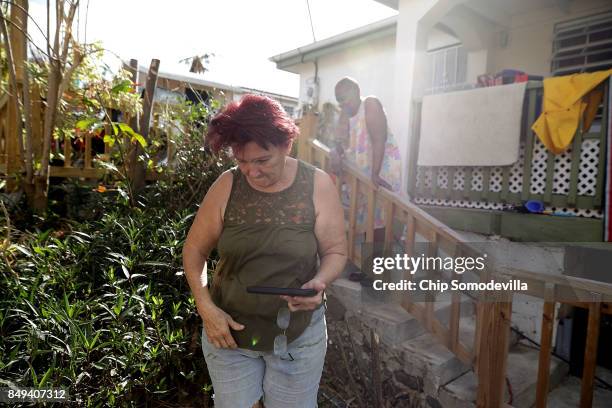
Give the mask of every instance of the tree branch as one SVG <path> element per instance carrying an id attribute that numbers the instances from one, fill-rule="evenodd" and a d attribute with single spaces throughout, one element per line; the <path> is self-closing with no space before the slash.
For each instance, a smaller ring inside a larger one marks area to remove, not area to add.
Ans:
<path id="1" fill-rule="evenodd" d="M 50 61 L 47 85 L 48 83 L 47 106 L 45 112 L 45 116 L 43 138 L 43 150 L 41 171 L 40 176 L 44 177 L 48 177 L 48 169 L 51 139 L 56 125 L 57 109 L 59 103 L 74 71 L 82 61 L 83 57 L 78 51 L 75 51 L 75 58 L 72 65 L 66 71 L 65 68 L 69 46 L 72 41 L 72 24 L 76 10 L 79 4 L 78 0 L 71 3 L 67 19 L 64 13 L 64 0 L 56 0 L 57 23 L 54 41 L 53 50 L 59 56 L 58 60 Z M 65 21 L 66 29 L 63 40 L 60 43 L 60 33 L 62 25 Z M 62 50 L 60 53 L 60 46 Z"/>
<path id="2" fill-rule="evenodd" d="M 66 62 L 68 57 L 68 52 L 69 46 L 72 41 L 72 27 L 74 20 L 75 15 L 78 5 L 79 1 L 77 0 L 70 4 L 68 15 L 65 22 L 65 29 L 66 31 L 63 40 L 63 44 L 62 51 L 60 55 L 61 62 L 63 66 Z M 62 4 L 62 14 L 63 12 L 63 2 Z"/>

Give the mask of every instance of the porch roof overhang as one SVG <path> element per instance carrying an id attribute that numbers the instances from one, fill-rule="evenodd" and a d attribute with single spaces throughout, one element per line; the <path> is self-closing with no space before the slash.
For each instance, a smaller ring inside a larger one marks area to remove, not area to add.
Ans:
<path id="1" fill-rule="evenodd" d="M 396 34 L 397 16 L 391 17 L 329 38 L 315 42 L 299 48 L 273 56 L 269 60 L 276 63 L 277 68 L 283 70 L 296 73 L 295 66 L 305 62 L 313 61 L 320 57 L 380 38 Z"/>
<path id="2" fill-rule="evenodd" d="M 394 9 L 397 10 L 399 9 L 399 0 L 374 0 L 384 5 Z"/>

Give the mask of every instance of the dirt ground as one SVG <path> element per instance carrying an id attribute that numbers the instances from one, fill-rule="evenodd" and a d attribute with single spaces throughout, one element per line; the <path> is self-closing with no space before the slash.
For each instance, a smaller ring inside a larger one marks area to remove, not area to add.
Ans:
<path id="1" fill-rule="evenodd" d="M 364 333 L 362 329 L 358 334 L 344 319 L 342 312 L 338 313 L 328 301 L 327 323 L 328 327 L 328 348 L 319 393 L 319 407 L 326 408 L 345 408 L 350 407 L 368 408 L 372 407 L 381 408 L 394 408 L 398 407 L 413 408 L 427 407 L 421 393 L 404 386 L 393 380 L 393 375 L 389 373 L 383 360 L 378 364 L 372 363 L 374 352 L 371 347 L 370 333 Z M 376 392 L 377 383 L 382 392 L 381 399 L 377 398 Z M 381 381 L 376 381 L 377 376 Z"/>

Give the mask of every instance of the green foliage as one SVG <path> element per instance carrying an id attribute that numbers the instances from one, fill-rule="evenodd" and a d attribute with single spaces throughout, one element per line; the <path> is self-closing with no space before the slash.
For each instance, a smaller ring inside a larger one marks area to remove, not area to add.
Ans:
<path id="1" fill-rule="evenodd" d="M 201 136 L 208 111 L 198 106 L 199 114 L 195 114 L 186 106 L 185 114 L 193 118 L 192 124 L 201 120 L 199 127 L 183 126 L 177 137 L 177 149 L 172 176 L 148 186 L 140 199 L 142 205 L 133 209 L 117 199 L 117 191 L 96 192 L 90 189 L 81 199 L 89 201 L 98 217 L 88 221 L 31 219 L 27 232 L 13 233 L 7 246 L 1 248 L 0 269 L 0 385 L 66 387 L 77 406 L 134 406 L 170 404 L 206 406 L 211 388 L 200 346 L 201 323 L 182 270 L 181 252 L 185 237 L 199 203 L 209 186 L 231 163 L 223 157 L 213 157 L 202 146 Z M 93 122 L 82 122 L 80 126 L 92 126 Z M 79 191 L 78 187 L 70 187 L 67 191 Z"/>
<path id="2" fill-rule="evenodd" d="M 13 273 L 4 264 L 0 269 L 0 375 L 4 382 L 27 386 L 42 386 L 67 387 L 80 406 L 121 405 L 132 403 L 139 405 L 155 400 L 173 399 L 184 393 L 201 398 L 200 386 L 207 383 L 206 372 L 199 347 L 200 323 L 181 268 L 181 247 L 192 217 L 188 209 L 169 215 L 162 207 L 130 212 L 120 210 L 112 211 L 98 221 L 80 225 L 73 232 L 47 231 L 27 235 L 10 249 Z"/>
<path id="3" fill-rule="evenodd" d="M 214 157 L 209 150 L 205 147 L 203 138 L 206 132 L 208 119 L 218 107 L 218 101 L 212 101 L 210 105 L 202 104 L 195 104 L 185 101 L 177 104 L 163 106 L 160 113 L 159 126 L 162 131 L 152 134 L 151 145 L 161 144 L 164 140 L 168 140 L 167 134 L 171 133 L 170 142 L 175 153 L 170 162 L 165 163 L 164 175 L 153 188 L 158 199 L 170 208 L 179 208 L 187 203 L 199 203 L 214 180 L 233 163 L 224 152 Z"/>

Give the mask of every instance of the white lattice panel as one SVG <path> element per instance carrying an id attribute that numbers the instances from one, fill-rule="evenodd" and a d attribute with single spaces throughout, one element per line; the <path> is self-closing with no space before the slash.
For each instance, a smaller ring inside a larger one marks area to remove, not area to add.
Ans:
<path id="1" fill-rule="evenodd" d="M 542 194 L 545 192 L 546 182 L 546 170 L 548 153 L 544 145 L 537 138 L 534 142 L 532 159 L 531 180 L 530 192 L 533 194 Z"/>
<path id="2" fill-rule="evenodd" d="M 446 167 L 442 167 L 438 169 L 437 180 L 437 184 L 440 189 L 447 189 L 448 185 L 448 171 Z"/>
<path id="3" fill-rule="evenodd" d="M 570 174 L 572 165 L 571 160 L 572 149 L 571 148 L 566 151 L 558 155 L 554 156 L 554 163 L 553 184 L 552 193 L 566 195 L 569 193 L 570 181 Z"/>
<path id="4" fill-rule="evenodd" d="M 584 196 L 595 196 L 596 190 L 600 144 L 599 140 L 587 139 L 582 142 L 580 161 L 577 194 Z M 535 138 L 532 154 L 532 165 L 529 189 L 532 194 L 544 194 L 546 187 L 546 175 L 548 152 L 539 139 Z M 553 194 L 567 195 L 569 193 L 571 166 L 571 149 L 566 152 L 554 157 L 553 188 Z M 493 210 L 502 210 L 505 204 L 480 201 L 433 199 L 415 198 L 417 204 Z M 509 172 L 509 192 L 514 193 L 521 193 L 523 188 L 523 174 L 525 146 L 521 141 L 519 156 L 519 160 L 512 165 Z M 546 207 L 550 211 L 574 216 L 602 218 L 604 214 L 599 210 L 592 210 L 569 208 L 560 208 Z M 500 192 L 503 188 L 503 167 L 492 167 L 490 173 L 489 190 L 493 192 Z M 472 172 L 470 191 L 483 191 L 484 176 L 482 167 L 474 167 Z M 452 189 L 462 191 L 465 187 L 467 172 L 466 167 L 457 167 L 452 182 Z M 437 177 L 438 188 L 447 189 L 449 184 L 449 173 L 447 168 L 439 167 Z M 433 176 L 432 168 L 424 168 L 418 167 L 417 187 L 422 174 L 424 174 L 425 188 L 430 189 Z"/>
<path id="5" fill-rule="evenodd" d="M 460 167 L 455 170 L 455 173 L 453 181 L 453 190 L 458 190 L 462 191 L 464 189 L 465 183 L 465 172 L 463 167 Z"/>
<path id="6" fill-rule="evenodd" d="M 595 196 L 598 170 L 599 156 L 599 150 L 600 140 L 584 140 L 582 146 L 577 191 L 578 195 L 591 196 Z"/>
<path id="7" fill-rule="evenodd" d="M 493 192 L 498 192 L 502 191 L 503 175 L 503 169 L 500 167 L 495 167 L 491 169 L 489 186 L 489 190 Z"/>
<path id="8" fill-rule="evenodd" d="M 416 198 L 415 201 L 416 204 L 429 205 L 442 206 L 464 208 L 472 208 L 492 210 L 501 210 L 504 208 L 504 204 L 500 203 L 496 203 L 481 201 L 456 200 L 436 199 L 432 199 Z"/>
<path id="9" fill-rule="evenodd" d="M 523 177 L 523 164 L 524 160 L 525 146 L 522 141 L 520 144 L 519 159 L 512 166 L 510 170 L 509 177 L 509 191 L 512 193 L 519 193 L 522 191 Z"/>
<path id="10" fill-rule="evenodd" d="M 472 170 L 471 190 L 474 191 L 482 191 L 483 189 L 483 176 L 482 167 L 477 167 Z"/>

